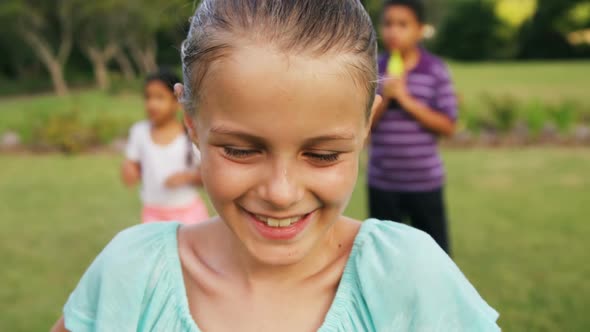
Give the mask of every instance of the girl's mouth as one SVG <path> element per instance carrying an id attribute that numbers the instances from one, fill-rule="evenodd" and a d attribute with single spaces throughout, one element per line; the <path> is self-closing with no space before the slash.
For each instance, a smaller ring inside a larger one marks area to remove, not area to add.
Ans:
<path id="1" fill-rule="evenodd" d="M 315 210 L 309 213 L 299 215 L 295 215 L 287 217 L 275 217 L 267 216 L 246 211 L 255 227 L 256 230 L 264 237 L 273 240 L 287 240 L 295 237 L 304 230 L 311 220 L 317 210 Z"/>

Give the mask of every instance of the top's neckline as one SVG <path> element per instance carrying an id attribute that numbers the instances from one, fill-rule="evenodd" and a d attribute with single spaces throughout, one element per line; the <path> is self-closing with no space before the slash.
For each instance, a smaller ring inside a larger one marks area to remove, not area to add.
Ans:
<path id="1" fill-rule="evenodd" d="M 342 311 L 349 302 L 351 289 L 355 287 L 356 280 L 355 267 L 354 261 L 366 237 L 376 220 L 374 219 L 366 219 L 362 224 L 354 240 L 352 248 L 344 268 L 336 293 L 322 324 L 318 330 L 319 331 L 332 327 L 339 322 L 342 315 Z M 181 224 L 177 222 L 174 228 L 174 236 L 170 237 L 172 239 L 167 246 L 170 260 L 169 268 L 172 269 L 172 277 L 174 281 L 174 288 L 176 298 L 179 300 L 177 309 L 185 326 L 191 331 L 196 332 L 201 332 L 196 321 L 192 318 L 188 301 L 186 288 L 182 271 L 182 267 L 179 254 L 178 239 L 178 230 Z"/>

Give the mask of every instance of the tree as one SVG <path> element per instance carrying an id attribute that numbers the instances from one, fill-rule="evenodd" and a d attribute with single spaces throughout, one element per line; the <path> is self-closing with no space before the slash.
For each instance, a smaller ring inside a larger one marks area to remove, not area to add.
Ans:
<path id="1" fill-rule="evenodd" d="M 568 42 L 566 36 L 567 32 L 576 28 L 582 28 L 585 26 L 584 22 L 576 22 L 575 18 L 571 17 L 573 9 L 577 6 L 590 3 L 588 0 L 538 0 L 537 10 L 532 19 L 525 23 L 520 34 L 520 48 L 519 57 L 528 59 L 535 58 L 547 59 L 562 58 L 567 58 L 576 56 L 576 51 L 573 45 Z"/>
<path id="2" fill-rule="evenodd" d="M 44 65 L 50 75 L 56 94 L 63 95 L 68 94 L 68 87 L 64 75 L 64 69 L 72 50 L 74 25 L 76 24 L 75 11 L 76 0 L 57 0 L 53 2 L 26 0 L 3 0 L 0 10 L 0 15 L 5 22 L 11 24 L 27 45 L 31 48 L 33 52 Z"/>
<path id="3" fill-rule="evenodd" d="M 510 48 L 510 41 L 505 39 L 503 32 L 504 26 L 502 22 L 495 14 L 494 10 L 493 3 L 483 0 L 465 0 L 455 2 L 449 10 L 449 14 L 442 24 L 437 34 L 434 44 L 435 51 L 441 55 L 461 60 L 479 60 L 506 57 L 506 50 Z"/>
<path id="4" fill-rule="evenodd" d="M 85 23 L 80 26 L 78 37 L 78 43 L 92 65 L 96 82 L 98 87 L 103 90 L 107 89 L 110 84 L 108 69 L 108 64 L 116 55 L 121 56 L 120 42 L 121 44 L 120 36 L 127 22 L 121 1 L 113 0 L 104 0 L 100 1 L 89 1 L 84 3 L 79 9 L 81 13 L 81 20 Z"/>
<path id="5" fill-rule="evenodd" d="M 125 44 L 141 73 L 145 74 L 157 70 L 157 56 L 158 50 L 157 35 L 159 31 L 165 31 L 173 29 L 182 21 L 186 21 L 187 13 L 193 10 L 198 1 L 180 0 L 171 0 L 167 1 L 155 0 L 130 0 L 126 2 L 127 6 L 127 13 L 129 20 L 134 25 L 129 25 L 126 32 L 126 37 Z"/>

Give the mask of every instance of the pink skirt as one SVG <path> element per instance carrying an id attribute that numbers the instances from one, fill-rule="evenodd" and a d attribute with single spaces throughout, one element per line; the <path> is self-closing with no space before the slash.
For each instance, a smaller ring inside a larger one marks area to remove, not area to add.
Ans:
<path id="1" fill-rule="evenodd" d="M 142 223 L 158 222 L 165 221 L 177 221 L 186 224 L 194 224 L 208 219 L 209 217 L 208 211 L 206 205 L 198 196 L 193 202 L 188 205 L 179 207 L 165 207 L 145 205 L 142 210 Z"/>

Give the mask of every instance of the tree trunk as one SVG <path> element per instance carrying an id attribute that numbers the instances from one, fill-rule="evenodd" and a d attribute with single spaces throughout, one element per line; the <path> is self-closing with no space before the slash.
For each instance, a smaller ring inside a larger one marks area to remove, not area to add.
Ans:
<path id="1" fill-rule="evenodd" d="M 134 61 L 140 69 L 140 72 L 144 75 L 149 74 L 147 73 L 155 72 L 158 68 L 156 57 L 157 48 L 156 41 L 152 40 L 142 47 L 140 46 L 138 42 L 134 40 L 130 40 L 128 43 L 129 48 Z"/>
<path id="2" fill-rule="evenodd" d="M 83 47 L 89 59 L 92 64 L 96 82 L 99 89 L 104 90 L 108 89 L 110 85 L 110 81 L 107 64 L 114 55 L 117 48 L 113 45 L 108 45 L 104 50 L 100 50 L 92 46 L 87 46 Z"/>
<path id="3" fill-rule="evenodd" d="M 68 55 L 66 52 L 60 52 L 57 56 L 53 54 L 47 42 L 40 36 L 34 33 L 33 31 L 25 29 L 21 29 L 21 34 L 32 49 L 39 59 L 45 66 L 50 75 L 54 88 L 56 94 L 60 96 L 68 95 L 69 91 L 64 75 L 64 65 Z M 67 43 L 67 41 L 62 41 L 62 44 Z"/>
<path id="4" fill-rule="evenodd" d="M 148 72 L 155 72 L 159 69 L 158 68 L 156 57 L 157 53 L 157 45 L 155 40 L 152 40 L 146 45 L 144 55 L 144 60 L 146 64 L 146 69 L 148 69 Z"/>
<path id="5" fill-rule="evenodd" d="M 133 80 L 135 77 L 135 71 L 130 61 L 124 51 L 119 47 L 117 47 L 117 49 L 114 55 L 116 61 L 123 75 L 126 80 Z"/>
<path id="6" fill-rule="evenodd" d="M 106 90 L 108 89 L 110 85 L 110 81 L 107 68 L 105 61 L 101 59 L 93 63 L 95 74 L 97 85 L 98 86 L 100 90 Z"/>
<path id="7" fill-rule="evenodd" d="M 69 90 L 63 74 L 63 66 L 59 62 L 55 61 L 50 61 L 49 63 L 45 63 L 50 74 L 51 79 L 54 87 L 55 93 L 59 96 L 64 96 L 69 94 Z"/>

